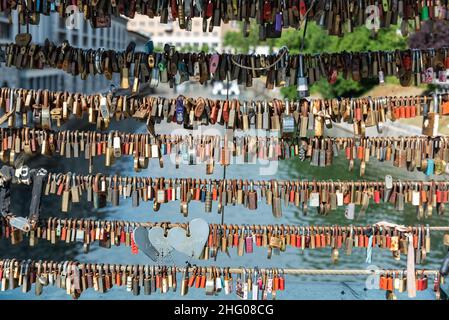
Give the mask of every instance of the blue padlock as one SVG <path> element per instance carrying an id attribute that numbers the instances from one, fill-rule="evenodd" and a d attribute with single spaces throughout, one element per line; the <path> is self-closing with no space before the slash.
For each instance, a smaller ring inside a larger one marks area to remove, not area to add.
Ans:
<path id="1" fill-rule="evenodd" d="M 427 167 L 425 173 L 428 177 L 429 176 L 434 174 L 434 160 L 432 159 L 427 159 Z"/>
<path id="2" fill-rule="evenodd" d="M 176 102 L 176 107 L 175 111 L 176 121 L 178 124 L 182 124 L 184 121 L 184 109 L 183 100 L 182 98 L 178 98 Z"/>

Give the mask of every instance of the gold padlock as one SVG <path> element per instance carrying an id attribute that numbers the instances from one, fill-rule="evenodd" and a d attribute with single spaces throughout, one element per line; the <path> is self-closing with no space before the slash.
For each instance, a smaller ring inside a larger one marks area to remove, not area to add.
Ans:
<path id="1" fill-rule="evenodd" d="M 443 242 L 445 246 L 449 246 L 449 234 L 445 234 L 443 238 Z"/>
<path id="2" fill-rule="evenodd" d="M 279 237 L 273 236 L 270 237 L 269 246 L 272 248 L 276 248 L 280 249 L 282 245 L 282 241 Z"/>

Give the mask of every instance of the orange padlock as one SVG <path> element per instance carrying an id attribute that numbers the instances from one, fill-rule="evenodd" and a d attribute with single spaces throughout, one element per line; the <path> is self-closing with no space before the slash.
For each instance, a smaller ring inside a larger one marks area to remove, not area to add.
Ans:
<path id="1" fill-rule="evenodd" d="M 316 234 L 315 235 L 315 247 L 317 248 L 321 248 L 322 244 L 321 243 L 321 237 L 318 233 Z"/>
<path id="2" fill-rule="evenodd" d="M 215 184 L 212 190 L 212 197 L 213 201 L 217 201 L 218 192 L 216 187 Z"/>
<path id="3" fill-rule="evenodd" d="M 383 290 L 387 290 L 387 277 L 384 275 L 382 275 L 380 276 L 379 289 Z"/>
<path id="4" fill-rule="evenodd" d="M 387 278 L 387 290 L 389 291 L 393 291 L 394 287 L 393 286 L 393 278 L 390 274 Z"/>
<path id="5" fill-rule="evenodd" d="M 403 105 L 402 104 L 399 108 L 399 118 L 405 118 L 406 116 L 406 107 Z"/>
<path id="6" fill-rule="evenodd" d="M 193 286 L 195 282 L 196 276 L 196 271 L 197 273 L 196 269 L 190 276 L 189 278 L 188 285 L 189 287 L 193 287 Z"/>
<path id="7" fill-rule="evenodd" d="M 405 118 L 410 118 L 411 116 L 411 108 L 412 107 L 408 106 L 406 107 L 405 108 Z"/>
<path id="8" fill-rule="evenodd" d="M 412 118 L 416 117 L 416 106 L 414 105 L 410 107 L 410 117 Z"/>
<path id="9" fill-rule="evenodd" d="M 360 161 L 361 160 L 365 158 L 364 154 L 365 148 L 362 146 L 358 146 L 357 151 L 357 157 Z"/>
<path id="10" fill-rule="evenodd" d="M 279 278 L 276 274 L 273 279 L 273 290 L 276 291 L 278 290 L 279 286 Z"/>
<path id="11" fill-rule="evenodd" d="M 441 103 L 441 111 L 442 115 L 449 115 L 449 101 L 448 101 Z"/>

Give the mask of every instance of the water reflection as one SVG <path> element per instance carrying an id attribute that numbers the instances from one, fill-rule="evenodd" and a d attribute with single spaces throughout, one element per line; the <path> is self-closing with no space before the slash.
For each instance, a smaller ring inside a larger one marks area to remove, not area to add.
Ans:
<path id="1" fill-rule="evenodd" d="M 305 216 L 295 206 L 282 207 L 283 217 L 275 221 L 271 212 L 271 207 L 259 202 L 258 211 L 252 212 L 238 206 L 225 206 L 224 221 L 229 224 L 264 224 L 345 225 L 353 223 L 360 225 L 371 224 L 383 220 L 406 225 L 417 225 L 416 210 L 407 204 L 405 212 L 398 212 L 389 204 L 370 206 L 365 216 L 356 221 L 348 221 L 344 216 L 344 208 L 333 211 L 327 216 L 321 216 L 312 210 Z M 301 268 L 314 268 L 318 269 L 333 268 L 364 268 L 369 267 L 365 264 L 366 250 L 354 248 L 352 255 L 347 256 L 340 252 L 340 261 L 334 266 L 331 261 L 331 252 L 327 249 L 307 250 L 303 252 L 297 249 L 289 248 L 280 255 L 267 260 L 266 249 L 256 248 L 253 254 L 237 257 L 236 249 L 230 249 L 230 257 L 221 253 L 215 261 L 195 261 L 199 265 Z M 82 252 L 82 244 L 67 244 L 58 242 L 56 246 L 50 246 L 47 242 L 41 239 L 38 246 L 30 248 L 25 242 L 14 247 L 2 240 L 0 257 L 10 257 L 54 260 L 75 259 L 85 262 L 92 262 L 146 264 L 151 262 L 144 254 L 132 255 L 130 249 L 123 246 L 106 249 L 93 245 L 88 255 Z M 220 223 L 222 218 L 217 212 L 215 203 L 211 213 L 204 213 L 204 204 L 193 202 L 189 205 L 189 216 L 185 219 L 179 210 L 179 202 L 164 204 L 158 212 L 153 212 L 151 203 L 143 203 L 137 208 L 131 208 L 131 200 L 121 200 L 119 208 L 109 206 L 96 211 L 91 204 L 83 201 L 72 206 L 70 217 L 86 217 L 100 219 L 122 219 L 138 221 L 162 221 L 185 222 L 198 217 L 206 219 L 209 223 Z M 279 299 L 384 299 L 384 293 L 376 290 L 364 290 L 364 277 L 314 277 L 304 276 L 298 277 L 288 276 L 286 283 L 287 290 L 279 294 Z M 205 176 L 205 165 L 191 166 L 183 166 L 177 171 L 173 164 L 166 161 L 162 170 L 156 161 L 150 163 L 149 168 L 138 173 L 132 171 L 132 157 L 127 157 L 118 160 L 112 168 L 104 168 L 104 158 L 94 160 L 94 171 L 112 174 L 147 176 L 221 178 L 223 173 L 221 166 L 217 165 L 214 174 L 210 176 Z M 344 180 L 359 179 L 357 164 L 353 172 L 347 172 L 347 162 L 342 153 L 332 167 L 326 168 L 311 167 L 307 162 L 302 163 L 295 159 L 285 160 L 280 163 L 277 179 L 323 179 Z M 373 160 L 367 166 L 364 180 L 378 180 L 388 174 L 400 179 L 424 179 L 424 175 L 420 173 L 411 173 L 398 169 L 387 163 L 379 163 Z M 32 167 L 44 166 L 53 171 L 87 173 L 87 162 L 79 159 L 49 159 L 41 157 L 33 160 Z M 156 294 L 134 297 L 123 288 L 113 288 L 109 294 L 98 294 L 92 290 L 83 293 L 80 299 L 180 299 L 179 292 L 166 295 Z M 406 257 L 402 256 L 401 261 L 395 261 L 388 250 L 374 249 L 372 265 L 384 268 L 406 268 Z M 272 177 L 259 177 L 259 165 L 235 165 L 228 168 L 226 174 L 227 178 L 257 179 L 269 179 Z M 434 233 L 432 240 L 432 249 L 423 268 L 438 268 L 445 250 L 442 244 L 442 233 Z M 22 196 L 31 189 L 21 186 L 14 186 L 13 201 L 13 212 L 27 215 L 30 198 Z M 60 211 L 61 201 L 59 197 L 50 196 L 43 199 L 43 216 L 68 216 Z M 46 287 L 40 299 L 71 299 L 63 290 Z M 23 294 L 18 290 L 2 293 L 3 298 L 30 299 L 35 298 L 33 293 Z M 120 130 L 143 132 L 145 127 L 130 120 L 120 125 Z M 432 225 L 446 225 L 447 217 L 435 215 L 423 222 Z M 201 299 L 208 298 L 202 289 L 192 289 L 186 299 Z M 417 296 L 423 299 L 433 299 L 433 293 L 429 290 Z M 230 296 L 220 294 L 217 298 L 222 299 L 237 298 L 234 294 Z M 337 131 L 330 134 L 341 135 L 345 133 Z M 399 295 L 400 300 L 407 295 Z"/>

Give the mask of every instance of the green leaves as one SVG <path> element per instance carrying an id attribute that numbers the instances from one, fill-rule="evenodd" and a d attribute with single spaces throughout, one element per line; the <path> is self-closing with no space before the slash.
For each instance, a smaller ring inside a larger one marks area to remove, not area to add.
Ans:
<path id="1" fill-rule="evenodd" d="M 393 26 L 388 29 L 383 29 L 379 30 L 375 39 L 372 38 L 371 31 L 364 26 L 356 27 L 353 33 L 348 33 L 344 37 L 328 36 L 327 31 L 318 26 L 313 22 L 309 22 L 304 47 L 304 53 L 311 53 L 351 51 L 370 51 L 404 49 L 407 47 L 407 39 L 401 36 L 397 26 Z M 225 46 L 231 47 L 240 53 L 248 53 L 252 49 L 260 45 L 268 45 L 271 51 L 275 48 L 279 48 L 283 46 L 287 46 L 292 54 L 299 52 L 303 30 L 297 30 L 291 29 L 283 30 L 281 38 L 275 39 L 269 39 L 263 42 L 258 41 L 258 26 L 252 23 L 249 38 L 244 38 L 241 32 L 228 32 L 225 36 L 224 42 Z M 362 94 L 372 88 L 378 82 L 374 81 L 369 81 L 355 82 L 351 80 L 345 80 L 340 76 L 335 84 L 330 85 L 325 78 L 310 87 L 312 93 L 318 93 L 326 98 L 330 98 L 340 96 L 357 96 Z M 282 88 L 281 92 L 287 97 L 292 98 L 296 98 L 296 87 L 289 87 L 287 88 Z"/>

